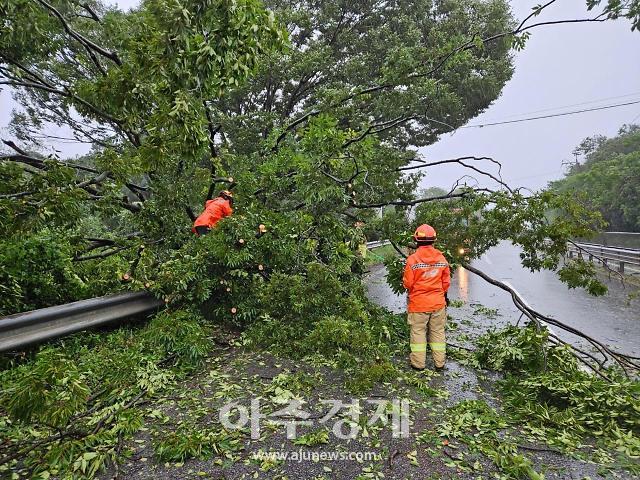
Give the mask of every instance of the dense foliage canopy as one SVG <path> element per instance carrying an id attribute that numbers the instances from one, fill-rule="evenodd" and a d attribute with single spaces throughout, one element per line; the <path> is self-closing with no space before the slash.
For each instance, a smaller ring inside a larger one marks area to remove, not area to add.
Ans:
<path id="1" fill-rule="evenodd" d="M 478 114 L 496 98 L 512 73 L 510 47 L 522 47 L 530 28 L 525 21 L 516 27 L 505 0 L 378 2 L 268 2 L 269 11 L 254 0 L 191 2 L 148 0 L 126 13 L 96 2 L 21 0 L 0 3 L 4 17 L 0 52 L 2 84 L 13 86 L 22 108 L 15 111 L 1 164 L 0 229 L 5 250 L 1 312 L 10 313 L 123 288 L 150 289 L 171 303 L 216 298 L 217 314 L 245 322 L 259 317 L 261 293 L 273 275 L 305 276 L 312 263 L 348 284 L 363 267 L 355 249 L 364 237 L 360 221 L 375 231 L 378 206 L 395 205 L 384 225 L 397 227 L 390 234 L 402 245 L 409 241 L 411 206 L 438 200 L 446 211 L 448 197 L 464 199 L 468 211 L 496 210 L 482 217 L 485 225 L 474 236 L 477 254 L 503 238 L 553 238 L 549 260 L 528 262 L 532 268 L 556 266 L 568 236 L 585 233 L 595 222 L 577 207 L 566 207 L 567 216 L 555 226 L 529 220 L 558 202 L 548 197 L 525 197 L 477 166 L 459 163 L 462 170 L 496 180 L 499 191 L 470 186 L 463 175 L 458 190 L 440 198 L 415 199 L 413 192 L 424 168 L 432 167 L 415 150 Z M 203 203 L 223 187 L 235 190 L 237 213 L 206 239 L 195 241 L 189 225 Z M 92 152 L 79 159 L 60 159 L 48 146 L 50 126 L 60 126 L 72 139 L 92 145 Z M 463 224 L 435 218 L 445 229 L 443 238 L 465 236 Z M 497 230 L 490 226 L 516 209 L 522 209 L 522 219 Z M 547 257 L 529 245 L 527 256 Z M 35 279 L 29 273 L 37 263 L 42 273 Z M 267 234 L 255 236 L 260 224 L 267 226 Z"/>
<path id="2" fill-rule="evenodd" d="M 566 192 L 583 197 L 585 203 L 600 212 L 607 222 L 609 231 L 625 231 L 636 232 L 640 231 L 640 125 L 630 125 L 622 127 L 617 136 L 609 139 L 603 136 L 596 136 L 585 139 L 575 150 L 576 163 L 570 165 L 565 178 L 551 183 L 551 189 L 558 192 Z"/>

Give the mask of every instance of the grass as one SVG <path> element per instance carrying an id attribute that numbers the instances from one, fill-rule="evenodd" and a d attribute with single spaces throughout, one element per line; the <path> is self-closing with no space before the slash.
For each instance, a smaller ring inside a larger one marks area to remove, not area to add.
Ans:
<path id="1" fill-rule="evenodd" d="M 390 245 L 385 245 L 383 246 L 368 250 L 365 262 L 368 265 L 382 264 L 384 258 L 389 255 L 398 255 L 394 248 Z"/>

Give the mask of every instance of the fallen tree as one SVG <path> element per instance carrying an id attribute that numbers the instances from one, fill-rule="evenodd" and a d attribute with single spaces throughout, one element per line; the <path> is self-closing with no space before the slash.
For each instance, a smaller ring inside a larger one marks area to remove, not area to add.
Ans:
<path id="1" fill-rule="evenodd" d="M 488 106 L 511 76 L 510 48 L 522 48 L 529 32 L 550 22 L 535 22 L 536 16 L 555 2 L 538 7 L 520 23 L 513 21 L 506 2 L 400 2 L 395 5 L 300 2 L 291 10 L 287 2 L 268 2 L 273 14 L 251 1 L 239 4 L 187 3 L 182 7 L 154 0 L 126 13 L 97 3 L 21 1 L 1 5 L 7 21 L 0 49 L 0 84 L 20 92 L 11 127 L 14 138 L 5 140 L 0 166 L 4 181 L 0 191 L 0 238 L 7 255 L 0 258 L 3 267 L 1 313 L 13 313 L 126 288 L 149 289 L 173 306 L 216 298 L 215 316 L 244 325 L 257 319 L 261 310 L 255 299 L 274 273 L 302 276 L 310 263 L 318 262 L 344 282 L 364 269 L 355 250 L 366 230 L 377 229 L 377 207 L 394 207 L 392 224 L 398 240 L 410 231 L 406 216 L 412 206 L 466 200 L 472 205 L 455 222 L 492 204 L 496 212 L 512 215 L 515 203 L 529 221 L 546 208 L 562 207 L 562 220 L 551 226 L 512 222 L 498 232 L 473 232 L 476 245 L 489 244 L 499 239 L 552 234 L 548 260 L 524 259 L 536 268 L 549 268 L 570 236 L 585 235 L 599 223 L 576 203 L 537 194 L 527 198 L 501 180 L 498 161 L 476 156 L 443 160 L 422 160 L 416 150 L 461 125 Z M 237 214 L 205 241 L 206 250 L 195 244 L 189 225 L 203 203 L 222 188 L 235 190 Z M 457 164 L 465 174 L 449 193 L 429 198 L 414 198 L 413 191 L 424 173 L 445 164 Z M 47 142 L 56 140 L 45 127 L 50 124 L 65 126 L 67 141 L 90 144 L 94 151 L 78 160 L 61 159 L 47 151 Z M 563 19 L 550 23 L 602 22 L 609 16 L 634 15 L 633 10 L 609 3 L 600 15 L 581 19 Z M 600 286 L 588 283 L 589 271 L 579 264 L 567 266 L 567 281 L 596 291 Z M 451 228 L 450 239 L 462 235 L 460 228 Z M 45 252 L 48 262 L 29 262 Z M 480 186 L 470 174 L 488 181 Z M 51 293 L 29 297 L 37 289 Z M 46 264 L 47 275 L 34 274 Z M 62 277 L 70 287 L 57 288 Z"/>
<path id="2" fill-rule="evenodd" d="M 30 474 L 44 469 L 42 451 L 57 457 L 59 471 L 91 474 L 116 456 L 122 437 L 129 435 L 141 419 L 130 411 L 166 373 L 185 357 L 196 363 L 202 357 L 203 319 L 191 306 L 219 322 L 246 328 L 246 341 L 300 355 L 318 352 L 354 374 L 353 391 L 361 391 L 395 374 L 389 359 L 404 337 L 404 324 L 366 301 L 362 288 L 363 261 L 356 251 L 370 228 L 405 246 L 411 234 L 410 209 L 436 220 L 452 264 L 463 260 L 456 247 L 472 237 L 470 255 L 473 259 L 504 238 L 523 246 L 525 267 L 557 269 L 569 239 L 587 235 L 601 224 L 600 218 L 569 197 L 547 193 L 527 195 L 501 181 L 498 162 L 475 155 L 458 159 L 426 160 L 416 150 L 460 126 L 489 106 L 512 75 L 511 48 L 522 48 L 531 30 L 549 24 L 599 22 L 622 14 L 636 20 L 634 7 L 610 1 L 601 14 L 588 18 L 536 23 L 535 16 L 555 2 L 538 7 L 518 25 L 504 1 L 332 2 L 267 2 L 271 12 L 255 1 L 147 1 L 127 13 L 97 2 L 23 0 L 1 2 L 0 85 L 10 87 L 19 103 L 0 157 L 0 257 L 1 313 L 11 313 L 123 289 L 147 289 L 166 301 L 169 311 L 191 326 L 187 339 L 167 320 L 147 334 L 158 339 L 140 341 L 115 336 L 114 347 L 76 367 L 64 351 L 44 349 L 8 375 L 11 395 L 3 397 L 3 410 L 19 423 L 9 425 L 11 449 L 8 468 L 28 449 L 30 462 L 20 465 Z M 204 238 L 194 238 L 189 226 L 204 202 L 222 188 L 234 190 L 237 212 Z M 447 193 L 417 199 L 413 193 L 424 172 L 449 162 L 460 166 L 463 176 Z M 588 264 L 578 261 L 564 265 L 562 277 L 569 285 L 603 293 Z M 54 139 L 92 145 L 92 151 L 79 159 L 62 159 L 48 145 Z M 113 365 L 107 393 L 96 388 L 95 375 L 101 363 Z M 59 381 L 51 392 L 42 381 L 53 371 Z M 60 126 L 65 133 L 49 134 L 50 125 Z M 68 428 L 81 417 L 82 432 Z M 487 179 L 483 185 L 465 173 Z M 59 406 L 66 394 L 75 400 Z M 119 372 L 118 362 L 131 366 Z M 26 407 L 40 404 L 39 413 Z M 380 219 L 377 208 L 387 208 Z"/>

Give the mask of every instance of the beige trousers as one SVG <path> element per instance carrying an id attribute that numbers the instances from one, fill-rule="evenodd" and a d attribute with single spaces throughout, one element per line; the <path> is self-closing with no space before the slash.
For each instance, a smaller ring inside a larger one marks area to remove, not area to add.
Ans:
<path id="1" fill-rule="evenodd" d="M 446 353 L 445 327 L 446 319 L 446 306 L 435 312 L 408 313 L 408 323 L 410 327 L 410 362 L 416 368 L 425 368 L 426 353 L 427 341 L 430 347 L 435 366 L 440 367 L 444 366 Z"/>

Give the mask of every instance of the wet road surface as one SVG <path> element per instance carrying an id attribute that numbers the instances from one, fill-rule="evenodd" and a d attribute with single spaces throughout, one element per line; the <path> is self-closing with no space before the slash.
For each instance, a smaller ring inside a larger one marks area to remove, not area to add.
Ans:
<path id="1" fill-rule="evenodd" d="M 570 289 L 558 279 L 555 273 L 547 271 L 532 273 L 521 266 L 517 247 L 504 243 L 488 251 L 481 259 L 474 261 L 473 265 L 497 280 L 503 281 L 520 293 L 530 306 L 539 312 L 578 329 L 623 353 L 640 356 L 640 296 L 628 298 L 640 288 L 632 285 L 622 286 L 619 280 L 602 278 L 609 287 L 609 293 L 601 297 L 593 297 L 581 289 Z M 516 321 L 521 314 L 513 304 L 510 295 L 462 268 L 454 273 L 449 295 L 450 299 L 460 299 L 469 305 L 478 304 L 499 310 L 499 316 L 494 320 L 497 325 Z M 404 296 L 396 296 L 387 286 L 384 278 L 385 270 L 372 268 L 368 287 L 370 297 L 397 313 L 407 308 Z M 559 335 L 568 341 L 575 341 L 575 337 Z"/>
<path id="2" fill-rule="evenodd" d="M 640 298 L 628 302 L 628 295 L 639 287 L 622 289 L 619 283 L 610 282 L 610 294 L 603 297 L 593 297 L 580 290 L 570 290 L 551 272 L 531 273 L 520 266 L 517 248 L 503 243 L 472 264 L 494 278 L 507 283 L 524 297 L 531 307 L 544 314 L 580 329 L 620 351 L 632 354 L 640 354 Z M 459 269 L 453 277 L 449 298 L 462 300 L 466 303 L 461 307 L 449 309 L 447 341 L 473 348 L 473 339 L 492 327 L 500 327 L 518 320 L 520 313 L 513 304 L 510 295 L 464 269 Z M 445 375 L 433 377 L 429 386 L 448 391 L 449 397 L 443 402 L 446 408 L 465 400 L 482 400 L 500 411 L 499 395 L 494 388 L 495 380 L 501 378 L 500 374 L 488 371 L 478 371 L 449 358 Z M 600 474 L 597 465 L 566 456 L 542 451 L 528 455 L 537 470 L 545 472 L 545 478 L 565 480 L 619 478 L 627 479 L 636 478 L 624 472 L 617 472 L 613 477 Z M 386 283 L 384 265 L 371 266 L 367 279 L 368 294 L 371 299 L 395 312 L 404 312 L 406 308 L 406 296 L 394 294 Z M 499 310 L 496 316 L 480 306 Z M 572 338 L 555 332 L 568 341 L 576 341 Z M 429 355 L 426 364 L 431 368 Z"/>

